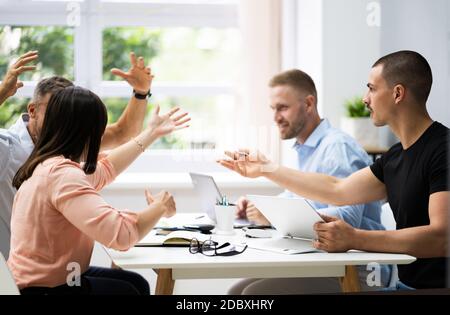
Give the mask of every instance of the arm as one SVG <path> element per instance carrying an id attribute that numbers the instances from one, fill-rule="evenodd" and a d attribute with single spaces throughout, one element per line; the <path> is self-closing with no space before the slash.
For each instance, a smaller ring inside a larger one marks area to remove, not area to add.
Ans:
<path id="1" fill-rule="evenodd" d="M 328 204 L 333 204 L 338 206 L 364 203 L 384 199 L 386 196 L 385 185 L 375 177 L 369 167 L 363 169 L 354 173 L 346 178 L 342 179 L 323 174 L 309 173 L 305 173 L 281 167 L 273 172 L 267 173 L 263 176 L 286 188 L 293 192 L 309 199 L 316 200 Z"/>
<path id="2" fill-rule="evenodd" d="M 369 161 L 369 157 L 363 154 L 362 151 L 354 148 L 346 141 L 337 141 L 326 145 L 326 147 L 313 157 L 314 161 L 308 169 L 321 174 L 325 174 L 339 178 L 344 178 L 364 167 L 368 165 Z M 353 226 L 358 228 L 361 224 L 365 208 L 365 204 L 357 204 L 350 206 L 333 207 L 328 204 L 312 201 L 313 206 L 321 213 L 331 216 L 337 216 Z M 247 217 L 252 221 L 262 224 L 268 224 L 268 220 L 252 205 L 247 206 Z M 289 197 L 297 197 L 286 189 L 280 196 Z"/>
<path id="3" fill-rule="evenodd" d="M 67 165 L 59 168 L 49 175 L 50 183 L 51 202 L 58 211 L 70 222 L 82 232 L 97 241 L 108 247 L 120 250 L 127 250 L 139 241 L 156 223 L 162 215 L 172 215 L 175 211 L 175 204 L 171 195 L 165 192 L 158 194 L 153 202 L 145 209 L 139 213 L 124 211 L 120 211 L 110 206 L 98 193 L 90 184 L 82 170 L 71 165 Z"/>
<path id="4" fill-rule="evenodd" d="M 138 222 L 139 238 L 142 239 L 156 224 L 161 217 L 162 216 L 169 217 L 174 215 L 176 211 L 176 207 L 175 202 L 172 196 L 166 191 L 162 191 L 155 196 L 151 195 L 148 189 L 145 192 L 146 197 L 149 208 L 153 208 L 156 210 L 143 211 L 138 214 Z"/>
<path id="5" fill-rule="evenodd" d="M 251 178 L 262 176 L 276 183 L 282 187 L 306 198 L 328 204 L 339 205 L 337 206 L 365 203 L 385 198 L 386 194 L 385 185 L 375 177 L 369 167 L 363 169 L 346 178 L 342 179 L 323 174 L 311 173 L 307 173 L 281 166 L 277 166 L 268 160 L 260 153 L 250 154 L 247 152 L 245 157 L 236 152 L 225 152 L 232 159 L 222 160 L 218 161 L 221 165 L 242 175 Z"/>
<path id="6" fill-rule="evenodd" d="M 151 145 L 155 140 L 172 132 L 181 129 L 189 127 L 190 126 L 185 124 L 191 119 L 186 117 L 187 113 L 182 114 L 175 117 L 171 117 L 180 109 L 178 108 L 173 109 L 168 113 L 161 116 L 159 114 L 159 106 L 157 106 L 154 111 L 150 120 L 149 126 L 135 138 L 120 146 L 110 152 L 107 158 L 114 168 L 117 174 L 119 174 L 123 171 L 142 153 L 144 149 Z"/>
<path id="7" fill-rule="evenodd" d="M 128 104 L 124 111 L 116 123 L 111 124 L 107 126 L 102 142 L 101 147 L 102 150 L 112 149 L 130 140 L 130 138 L 136 136 L 141 132 L 147 108 L 147 99 L 138 99 L 133 95 L 130 99 Z M 150 91 L 153 78 L 150 68 L 145 66 L 144 60 L 142 57 L 136 58 L 135 54 L 131 51 L 130 56 L 131 68 L 127 73 L 115 68 L 110 71 L 114 74 L 121 77 L 128 82 L 135 91 L 140 94 L 146 94 Z"/>
<path id="8" fill-rule="evenodd" d="M 319 151 L 321 155 L 315 155 L 316 162 L 311 169 L 312 171 L 340 178 L 345 178 L 349 176 L 370 164 L 371 160 L 364 151 L 345 140 L 340 140 L 327 144 L 323 151 Z M 375 211 L 374 216 L 380 209 L 380 205 L 379 201 L 365 204 L 358 204 L 336 207 L 332 205 L 312 201 L 312 205 L 317 209 L 319 213 L 340 218 L 351 225 L 356 228 L 360 228 L 362 223 L 365 211 Z"/>
<path id="9" fill-rule="evenodd" d="M 335 218 L 323 216 L 327 223 L 315 223 L 315 229 L 318 235 L 318 240 L 314 241 L 314 245 L 316 248 L 332 252 L 339 252 L 354 249 L 377 252 L 402 253 L 411 255 L 420 258 L 445 257 L 447 254 L 447 231 L 449 222 L 448 213 L 450 192 L 446 191 L 431 194 L 429 200 L 429 212 L 430 224 L 425 226 L 421 226 L 392 231 L 371 231 L 355 229 L 344 222 Z"/>
<path id="10" fill-rule="evenodd" d="M 19 75 L 26 71 L 31 71 L 36 69 L 36 66 L 27 66 L 30 62 L 36 60 L 38 57 L 38 51 L 30 51 L 20 57 L 8 70 L 0 85 L 0 107 L 6 99 L 12 96 L 16 93 L 19 88 L 23 87 L 23 83 L 17 79 Z"/>

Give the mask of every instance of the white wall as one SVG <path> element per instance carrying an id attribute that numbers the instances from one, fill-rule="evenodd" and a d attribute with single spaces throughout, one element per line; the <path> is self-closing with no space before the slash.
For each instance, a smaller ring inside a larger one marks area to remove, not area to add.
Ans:
<path id="1" fill-rule="evenodd" d="M 283 11 L 288 21 L 284 25 L 284 47 L 292 51 L 283 53 L 284 69 L 296 67 L 308 72 L 316 82 L 319 100 L 319 110 L 322 116 L 328 118 L 335 127 L 340 127 L 340 119 L 344 114 L 343 102 L 348 98 L 358 95 L 364 95 L 369 71 L 373 63 L 382 56 L 393 51 L 408 49 L 422 53 L 430 63 L 434 74 L 434 83 L 428 104 L 429 111 L 433 118 L 450 127 L 450 116 L 447 109 L 450 96 L 450 0 L 338 0 L 283 0 L 289 7 Z M 284 142 L 282 148 L 282 162 L 291 161 L 290 142 Z M 374 6 L 380 5 L 381 22 L 378 26 L 368 23 L 374 15 Z M 390 142 L 395 142 L 395 138 L 391 137 Z M 296 14 L 292 15 L 294 9 Z"/>
<path id="2" fill-rule="evenodd" d="M 363 95 L 366 89 L 368 73 L 373 62 L 379 57 L 380 47 L 380 27 L 368 26 L 367 19 L 370 12 L 367 8 L 368 4 L 374 2 L 369 0 L 299 0 L 295 2 L 296 21 L 284 27 L 296 27 L 295 33 L 289 30 L 291 38 L 285 38 L 285 40 L 296 42 L 295 61 L 289 63 L 289 67 L 294 66 L 310 74 L 313 78 L 318 89 L 319 109 L 323 116 L 329 118 L 333 125 L 339 127 L 340 119 L 344 112 L 344 101 L 357 95 Z"/>
<path id="3" fill-rule="evenodd" d="M 429 62 L 433 70 L 434 80 L 432 91 L 428 103 L 428 108 L 432 117 L 450 127 L 450 118 L 448 107 L 450 84 L 450 5 L 448 0 L 435 0 L 431 1 L 423 0 L 381 0 L 382 8 L 381 45 L 381 52 L 383 55 L 398 50 L 414 50 L 424 55 Z"/>
<path id="4" fill-rule="evenodd" d="M 377 1 L 365 0 L 323 0 L 323 91 L 322 99 L 323 115 L 328 118 L 335 127 L 339 127 L 340 119 L 344 115 L 345 109 L 343 105 L 345 100 L 357 96 L 363 96 L 367 89 L 366 87 L 369 71 L 374 61 L 379 58 L 380 50 L 380 28 L 376 26 L 369 26 L 367 22 L 368 15 L 372 12 L 367 9 L 368 4 Z"/>
<path id="5" fill-rule="evenodd" d="M 367 25 L 367 19 L 370 12 L 367 8 L 368 4 L 378 1 L 362 0 L 285 0 L 291 7 L 295 7 L 295 19 L 290 18 L 290 25 L 284 25 L 284 41 L 295 42 L 295 57 L 286 52 L 282 53 L 285 58 L 289 58 L 289 62 L 282 63 L 287 68 L 296 67 L 310 74 L 315 82 L 318 93 L 318 105 L 321 116 L 329 119 L 332 125 L 339 128 L 340 124 L 340 119 L 344 114 L 344 101 L 357 95 L 364 96 L 369 71 L 374 61 L 379 58 L 380 50 L 380 28 Z M 284 142 L 282 148 L 282 162 L 289 163 L 292 159 L 291 142 Z M 286 30 L 287 27 L 295 27 L 297 31 Z M 286 10 L 284 14 L 290 14 L 290 10 Z"/>

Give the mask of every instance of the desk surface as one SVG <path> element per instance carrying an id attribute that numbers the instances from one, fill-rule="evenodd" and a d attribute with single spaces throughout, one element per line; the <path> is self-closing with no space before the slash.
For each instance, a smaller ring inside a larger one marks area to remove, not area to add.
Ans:
<path id="1" fill-rule="evenodd" d="M 357 265 L 366 265 L 370 263 L 391 264 L 408 264 L 416 260 L 413 256 L 400 254 L 372 253 L 356 251 L 352 251 L 345 253 L 315 253 L 288 255 L 248 248 L 244 253 L 234 256 L 218 256 L 210 257 L 200 254 L 190 254 L 188 247 L 135 247 L 124 253 L 107 248 L 108 253 L 116 265 L 125 269 L 138 269 L 142 268 L 149 269 L 207 269 L 218 276 L 226 276 L 228 270 L 240 268 L 241 269 L 262 268 L 266 269 L 277 268 L 302 267 L 315 267 Z M 215 235 L 212 238 L 220 242 L 226 241 L 230 241 L 235 244 L 240 244 L 245 238 L 239 229 L 234 237 L 227 237 Z"/>
<path id="2" fill-rule="evenodd" d="M 299 277 L 336 277 L 340 278 L 342 288 L 344 292 L 358 292 L 360 289 L 358 273 L 354 266 L 359 265 L 367 265 L 371 263 L 386 264 L 409 264 L 416 260 L 412 256 L 400 254 L 374 253 L 355 251 L 350 251 L 346 253 L 313 253 L 289 255 L 249 248 L 243 253 L 235 256 L 219 256 L 209 257 L 199 253 L 191 254 L 188 247 L 135 247 L 125 252 L 120 252 L 110 249 L 105 249 L 115 265 L 124 269 L 154 269 L 158 274 L 156 294 L 172 294 L 176 279 L 208 279 L 231 278 L 276 278 Z M 235 244 L 241 244 L 245 238 L 239 229 L 234 237 L 213 235 L 213 239 L 220 242 L 228 241 Z"/>

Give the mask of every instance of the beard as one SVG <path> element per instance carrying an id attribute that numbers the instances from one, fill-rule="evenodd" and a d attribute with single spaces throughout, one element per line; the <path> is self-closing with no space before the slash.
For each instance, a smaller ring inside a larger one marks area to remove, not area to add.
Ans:
<path id="1" fill-rule="evenodd" d="M 303 116 L 301 116 L 291 123 L 284 121 L 278 123 L 279 130 L 280 132 L 280 136 L 282 140 L 286 140 L 296 138 L 304 128 L 306 123 L 305 119 L 300 118 Z"/>
<path id="2" fill-rule="evenodd" d="M 40 138 L 41 131 L 41 127 L 39 127 L 37 121 L 33 121 L 32 126 L 32 128 L 33 132 L 30 132 L 30 135 L 35 145 L 37 143 L 39 136 Z"/>

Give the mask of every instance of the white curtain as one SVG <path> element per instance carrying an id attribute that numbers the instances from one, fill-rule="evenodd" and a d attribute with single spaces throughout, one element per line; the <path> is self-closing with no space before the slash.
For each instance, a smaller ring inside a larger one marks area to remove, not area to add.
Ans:
<path id="1" fill-rule="evenodd" d="M 278 132 L 275 127 L 272 118 L 272 112 L 269 106 L 269 90 L 268 86 L 269 80 L 281 70 L 281 11 L 282 0 L 240 0 L 239 7 L 240 26 L 242 37 L 241 81 L 238 86 L 239 106 L 235 112 L 235 122 L 237 129 L 241 131 L 243 137 L 239 137 L 240 140 L 250 139 L 250 146 L 257 146 L 262 151 L 270 154 L 272 158 L 278 160 L 279 150 L 279 143 Z M 255 143 L 255 137 L 260 140 Z"/>

